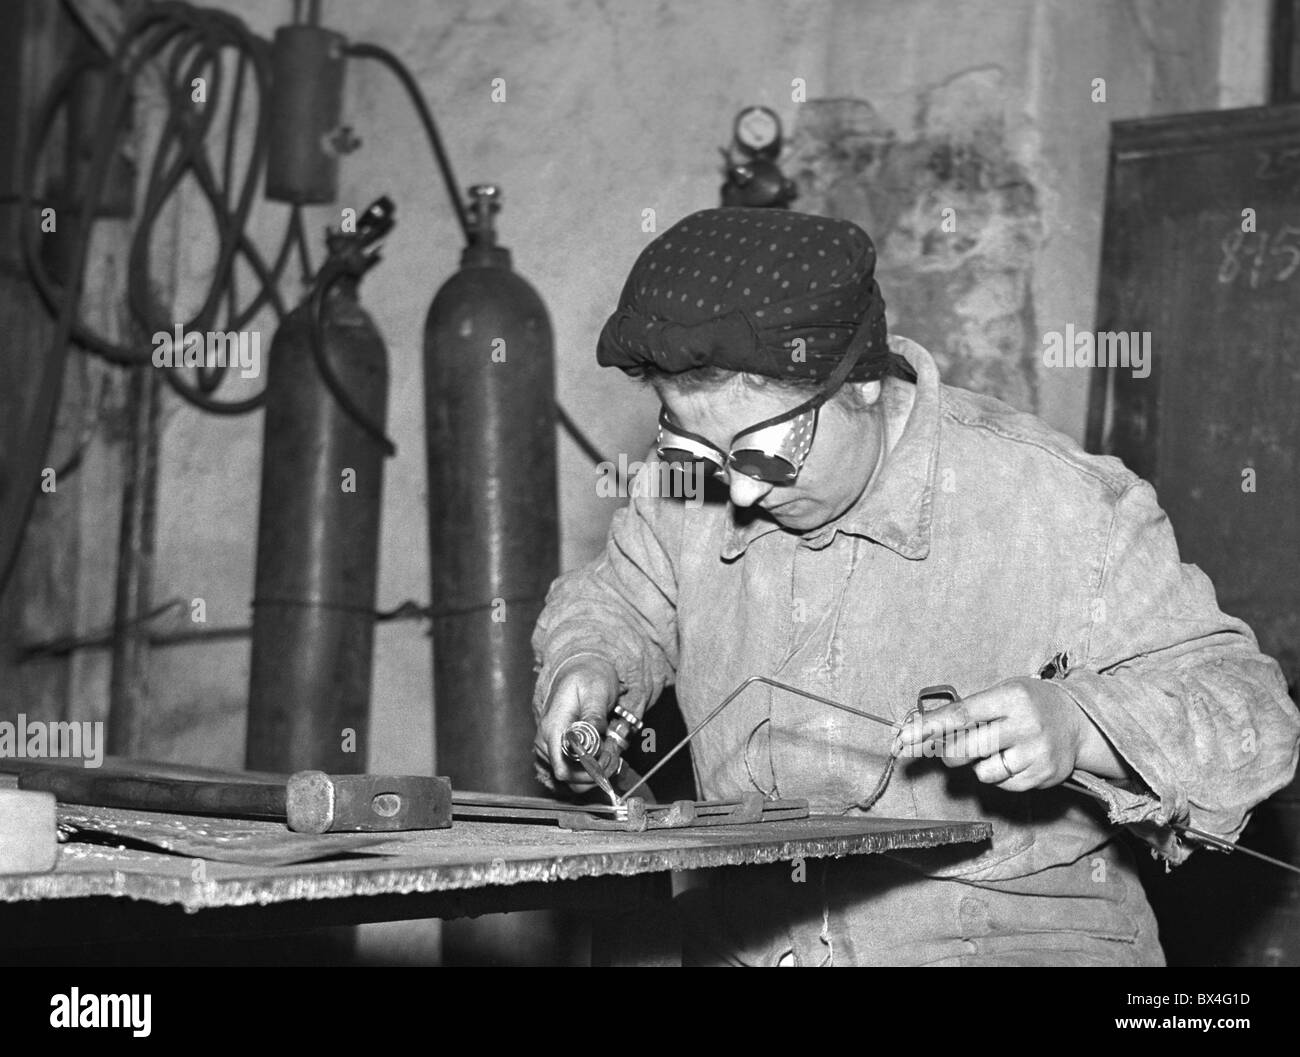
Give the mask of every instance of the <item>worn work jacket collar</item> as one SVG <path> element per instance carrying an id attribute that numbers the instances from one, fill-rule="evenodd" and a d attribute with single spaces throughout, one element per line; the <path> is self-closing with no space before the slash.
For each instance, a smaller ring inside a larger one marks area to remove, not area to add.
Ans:
<path id="1" fill-rule="evenodd" d="M 929 555 L 933 488 L 939 435 L 940 388 L 937 368 L 928 351 L 908 338 L 890 336 L 890 348 L 906 358 L 918 372 L 913 403 L 901 435 L 855 504 L 836 520 L 801 537 L 804 545 L 820 549 L 830 544 L 839 532 L 871 539 L 910 559 L 922 559 Z M 730 518 L 721 553 L 724 560 L 732 560 L 744 554 L 752 541 L 774 531 L 787 531 L 768 518 L 757 516 L 742 522 L 736 519 L 736 509 L 728 502 Z M 904 386 L 910 384 L 891 377 L 884 380 L 884 386 Z"/>

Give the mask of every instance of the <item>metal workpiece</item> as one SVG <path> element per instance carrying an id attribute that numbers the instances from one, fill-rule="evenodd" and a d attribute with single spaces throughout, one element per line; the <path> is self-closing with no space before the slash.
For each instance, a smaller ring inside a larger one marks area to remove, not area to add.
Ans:
<path id="1" fill-rule="evenodd" d="M 563 828 L 574 830 L 620 830 L 626 832 L 642 832 L 648 830 L 723 826 L 803 819 L 810 817 L 808 800 L 801 799 L 769 799 L 755 791 L 730 799 L 696 801 L 680 799 L 663 805 L 634 796 L 617 800 L 609 816 L 595 811 L 566 813 L 560 816 L 557 823 Z"/>

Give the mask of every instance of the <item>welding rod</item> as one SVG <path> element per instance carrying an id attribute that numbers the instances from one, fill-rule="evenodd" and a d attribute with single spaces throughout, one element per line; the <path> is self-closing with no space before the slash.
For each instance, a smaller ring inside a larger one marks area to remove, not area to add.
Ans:
<path id="1" fill-rule="evenodd" d="M 763 683 L 818 702 L 828 706 L 893 728 L 899 726 L 896 722 L 881 717 L 761 675 L 755 675 L 744 680 L 653 767 L 623 794 L 623 798 L 628 798 L 684 747 L 733 700 L 753 683 Z"/>
<path id="2" fill-rule="evenodd" d="M 1226 840 L 1201 830 L 1178 823 L 1170 822 L 1166 824 L 1176 832 L 1228 853 L 1236 851 L 1295 873 L 1300 874 L 1300 867 L 1255 850 Z M 1056 657 L 1038 673 L 1038 678 L 1048 681 L 1062 677 L 1062 667 Z M 1061 783 L 1063 787 L 1088 796 L 1105 804 L 1104 798 L 1081 784 L 1070 779 Z"/>
<path id="3" fill-rule="evenodd" d="M 1300 867 L 1245 846 L 1231 842 L 1199 829 L 1171 821 L 1164 824 L 1176 832 L 1227 853 L 1239 852 L 1295 873 L 1300 874 Z M 1081 784 L 1070 779 L 1061 783 L 1062 787 L 1090 797 L 1104 804 L 1104 798 Z"/>

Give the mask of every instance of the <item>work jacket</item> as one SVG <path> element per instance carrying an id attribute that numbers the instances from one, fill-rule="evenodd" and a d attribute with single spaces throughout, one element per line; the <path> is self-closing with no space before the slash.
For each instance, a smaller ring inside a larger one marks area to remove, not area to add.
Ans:
<path id="1" fill-rule="evenodd" d="M 932 356 L 913 341 L 892 336 L 890 345 L 916 367 L 916 384 L 886 378 L 887 398 L 909 401 L 904 424 L 859 500 L 834 522 L 807 534 L 785 529 L 755 510 L 639 494 L 615 515 L 604 554 L 554 582 L 535 632 L 539 714 L 558 668 L 580 653 L 612 661 L 621 679 L 620 705 L 639 716 L 673 683 L 687 726 L 693 726 L 746 677 L 760 673 L 900 722 L 926 684 L 951 684 L 963 697 L 1011 678 L 1037 675 L 1055 658 L 1059 682 L 1139 778 L 1127 786 L 1075 772 L 1107 801 L 1107 808 L 1063 788 L 1013 793 L 978 782 L 971 767 L 949 769 L 934 759 L 903 759 L 871 815 L 901 819 L 988 820 L 993 840 L 929 853 L 895 854 L 886 865 L 869 856 L 793 880 L 790 866 L 731 877 L 728 913 L 742 923 L 738 960 L 855 961 L 952 963 L 1059 959 L 1144 964 L 1161 960 L 1149 909 L 1126 856 L 1114 844 L 1116 823 L 1184 823 L 1234 841 L 1254 806 L 1292 779 L 1300 724 L 1277 663 L 1262 654 L 1249 627 L 1219 610 L 1209 578 L 1179 560 L 1174 534 L 1152 488 L 1114 458 L 1091 455 L 1035 418 L 988 397 L 941 384 Z M 814 812 L 853 814 L 888 762 L 891 729 L 763 685 L 752 686 L 699 734 L 690 747 L 699 793 L 722 799 L 752 790 L 809 800 Z M 1188 846 L 1157 829 L 1159 852 L 1178 863 Z M 900 917 L 932 919 L 926 929 L 890 932 Z"/>

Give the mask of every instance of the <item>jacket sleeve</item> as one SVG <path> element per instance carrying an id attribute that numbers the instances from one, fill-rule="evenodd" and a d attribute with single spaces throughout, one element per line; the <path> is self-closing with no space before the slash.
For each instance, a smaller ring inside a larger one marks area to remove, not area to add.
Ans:
<path id="1" fill-rule="evenodd" d="M 1090 615 L 1085 657 L 1070 659 L 1074 666 L 1062 684 L 1144 782 L 1147 794 L 1139 798 L 1106 796 L 1114 821 L 1167 823 L 1172 820 L 1236 841 L 1255 806 L 1291 780 L 1296 768 L 1300 720 L 1277 662 L 1260 653 L 1253 632 L 1242 622 L 1219 611 L 1212 583 L 1197 567 L 1180 563 L 1173 531 L 1150 485 L 1137 479 L 1118 499 Z M 1087 775 L 1095 791 L 1108 784 Z M 1186 852 L 1170 856 L 1181 862 Z"/>
<path id="2" fill-rule="evenodd" d="M 637 495 L 636 489 L 630 502 L 615 514 L 603 554 L 586 566 L 560 576 L 551 586 L 532 638 L 539 674 L 534 697 L 534 715 L 539 717 L 560 667 L 582 654 L 598 655 L 612 662 L 621 681 L 620 705 L 639 717 L 673 679 L 678 658 L 676 604 L 677 593 L 674 560 L 683 530 L 680 503 Z"/>

